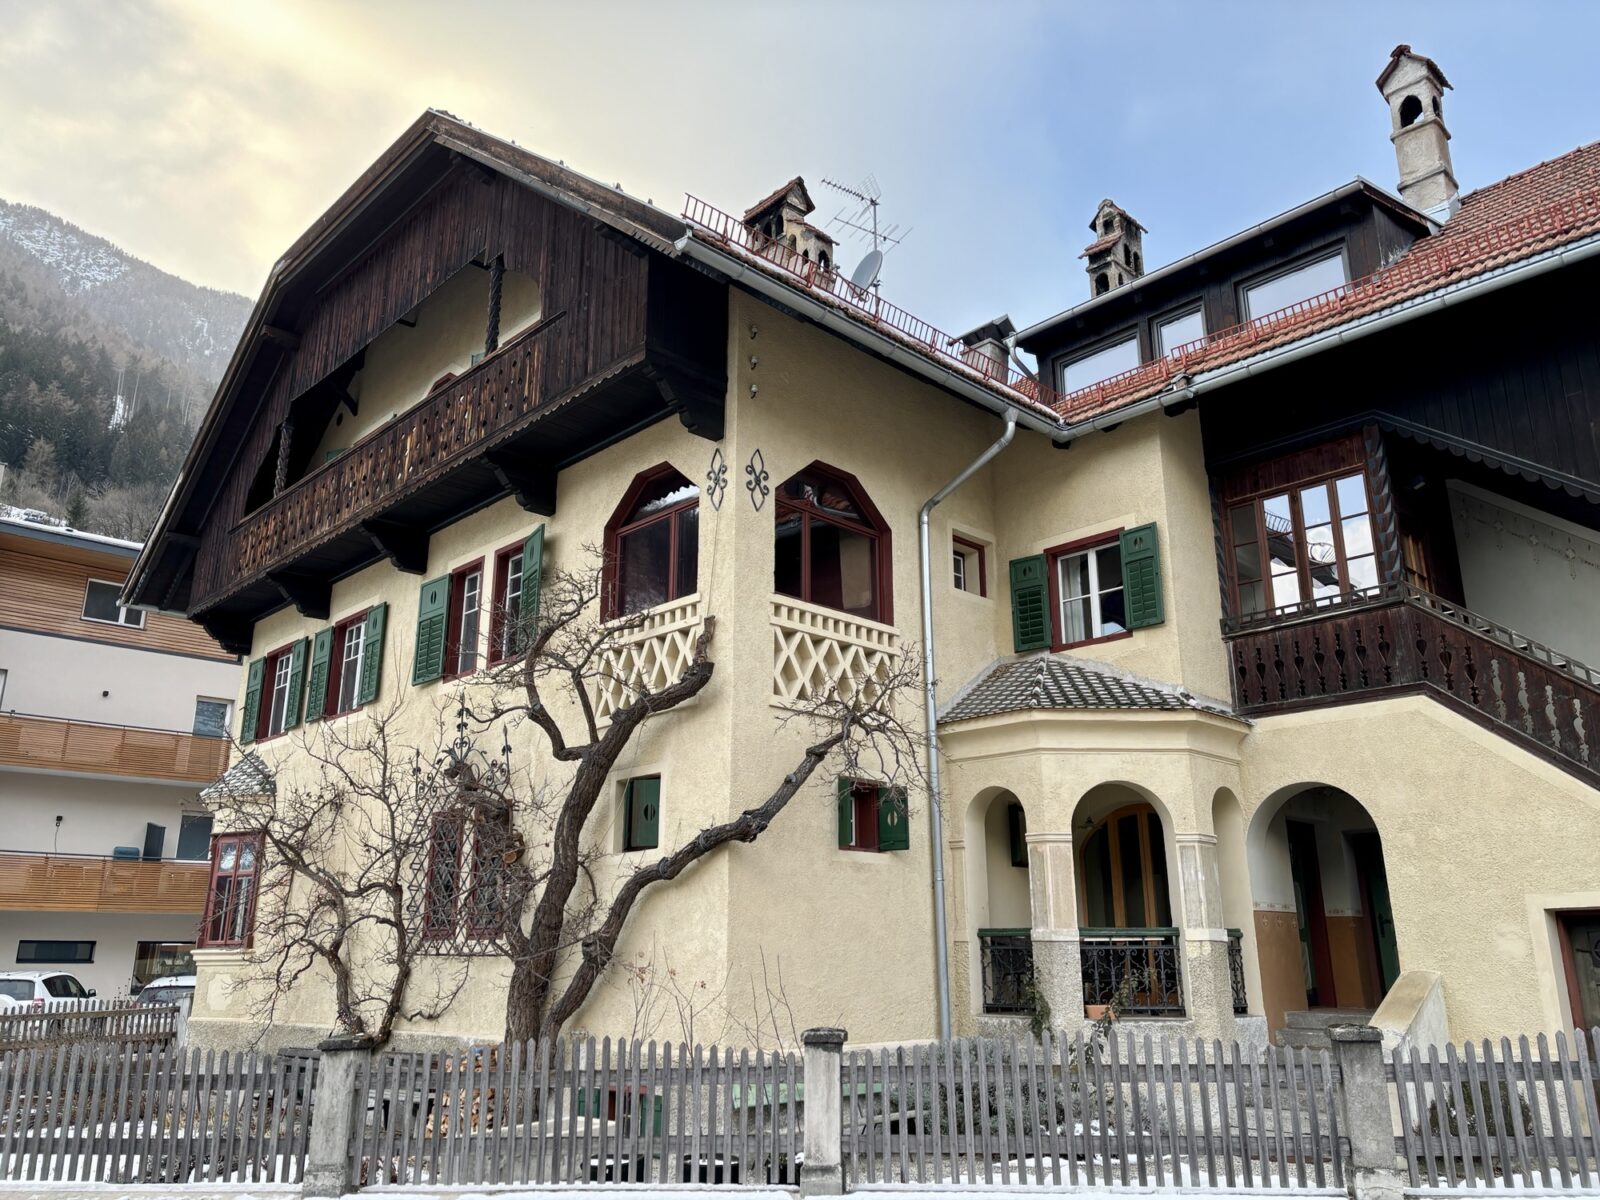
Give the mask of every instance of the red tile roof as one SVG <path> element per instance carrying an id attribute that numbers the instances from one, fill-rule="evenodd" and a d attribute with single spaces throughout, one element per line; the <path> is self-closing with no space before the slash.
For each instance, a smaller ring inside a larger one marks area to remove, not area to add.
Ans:
<path id="1" fill-rule="evenodd" d="M 1114 244 L 1122 236 L 1119 232 L 1103 236 L 1092 242 L 1083 250 L 1079 257 L 1088 257 Z"/>

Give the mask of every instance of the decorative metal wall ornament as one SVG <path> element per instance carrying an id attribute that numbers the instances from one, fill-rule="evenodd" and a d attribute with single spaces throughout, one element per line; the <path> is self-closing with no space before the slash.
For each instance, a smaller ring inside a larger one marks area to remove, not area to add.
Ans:
<path id="1" fill-rule="evenodd" d="M 714 511 L 719 511 L 727 485 L 728 466 L 720 447 L 714 449 L 706 477 L 707 483 L 706 493 Z"/>
<path id="2" fill-rule="evenodd" d="M 756 511 L 760 511 L 771 490 L 768 483 L 769 475 L 764 463 L 764 458 L 760 449 L 756 448 L 753 452 L 750 460 L 746 467 L 747 480 L 745 485 Z"/>

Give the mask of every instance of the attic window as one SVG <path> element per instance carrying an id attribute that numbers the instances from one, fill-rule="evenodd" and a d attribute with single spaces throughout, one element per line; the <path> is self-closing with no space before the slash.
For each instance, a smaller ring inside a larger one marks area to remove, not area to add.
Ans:
<path id="1" fill-rule="evenodd" d="M 1400 123 L 1402 127 L 1413 125 L 1423 117 L 1423 107 L 1421 102 L 1415 95 L 1408 95 L 1403 99 L 1400 109 Z"/>

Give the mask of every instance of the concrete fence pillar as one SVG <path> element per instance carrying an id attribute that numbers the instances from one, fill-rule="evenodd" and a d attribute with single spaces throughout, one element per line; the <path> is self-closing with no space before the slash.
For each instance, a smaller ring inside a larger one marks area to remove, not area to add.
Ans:
<path id="1" fill-rule="evenodd" d="M 801 1196 L 835 1196 L 843 1194 L 842 1147 L 842 1049 L 847 1031 L 835 1028 L 813 1028 L 803 1032 L 804 1105 L 803 1162 L 799 1179 Z"/>
<path id="2" fill-rule="evenodd" d="M 351 1147 L 358 1118 L 358 1106 L 362 1100 L 360 1084 L 364 1066 L 370 1063 L 373 1045 L 369 1036 L 342 1036 L 325 1039 L 318 1047 L 322 1055 L 318 1064 L 302 1191 L 302 1196 L 337 1197 L 355 1191 L 358 1181 L 353 1177 Z"/>
<path id="3" fill-rule="evenodd" d="M 1402 1200 L 1406 1183 L 1398 1167 L 1388 1082 L 1385 1080 L 1381 1030 L 1367 1026 L 1343 1025 L 1330 1029 L 1334 1061 L 1339 1069 L 1343 1128 L 1350 1141 L 1349 1183 L 1355 1200 Z"/>

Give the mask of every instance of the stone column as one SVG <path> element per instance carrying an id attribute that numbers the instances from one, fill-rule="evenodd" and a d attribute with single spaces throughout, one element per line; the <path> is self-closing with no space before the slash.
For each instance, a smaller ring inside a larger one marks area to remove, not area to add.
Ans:
<path id="1" fill-rule="evenodd" d="M 1350 1182 L 1355 1200 L 1401 1200 L 1405 1190 L 1405 1180 L 1397 1166 L 1389 1084 L 1385 1080 L 1381 1030 L 1368 1026 L 1343 1025 L 1330 1028 L 1334 1062 L 1340 1070 L 1341 1084 L 1339 1091 L 1344 1131 L 1350 1142 Z"/>
<path id="2" fill-rule="evenodd" d="M 1054 1029 L 1075 1030 L 1083 1022 L 1084 1006 L 1073 845 L 1071 833 L 1027 833 L 1032 949 L 1036 984 L 1051 1010 L 1051 1024 Z"/>
<path id="3" fill-rule="evenodd" d="M 321 1058 L 318 1064 L 315 1097 L 315 1118 L 310 1127 L 301 1195 L 308 1197 L 337 1197 L 355 1191 L 357 1181 L 352 1177 L 350 1148 L 357 1122 L 357 1106 L 362 1099 L 358 1085 L 362 1066 L 371 1060 L 372 1042 L 369 1036 L 335 1036 L 320 1043 Z"/>
<path id="4" fill-rule="evenodd" d="M 847 1035 L 845 1030 L 834 1028 L 813 1028 L 802 1032 L 804 1083 L 804 1122 L 803 1141 L 804 1159 L 799 1180 L 801 1196 L 835 1196 L 843 1194 L 841 1069 L 842 1047 Z"/>
<path id="5" fill-rule="evenodd" d="M 1238 1036 L 1233 1011 L 1228 935 L 1222 906 L 1216 835 L 1208 833 L 1174 834 L 1179 869 L 1175 922 L 1180 930 L 1182 945 L 1182 976 L 1186 1011 L 1198 1036 L 1231 1040 Z"/>

